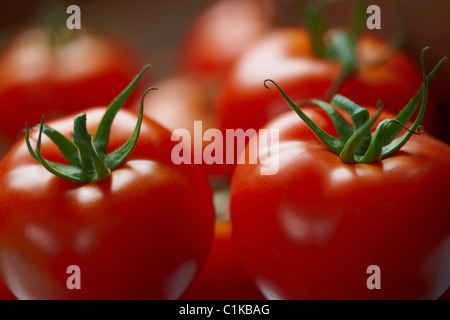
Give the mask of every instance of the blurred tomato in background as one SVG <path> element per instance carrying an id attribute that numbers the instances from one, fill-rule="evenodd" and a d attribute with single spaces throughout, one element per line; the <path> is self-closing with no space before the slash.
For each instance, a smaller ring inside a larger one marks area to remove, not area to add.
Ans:
<path id="1" fill-rule="evenodd" d="M 338 77 L 341 70 L 337 61 L 316 56 L 311 45 L 311 36 L 305 28 L 278 28 L 273 30 L 240 56 L 238 60 L 224 77 L 219 95 L 217 115 L 222 129 L 235 128 L 260 128 L 276 115 L 290 108 L 279 94 L 267 92 L 267 88 L 261 85 L 267 77 L 277 82 L 294 101 L 314 98 L 325 99 L 327 92 Z M 343 82 L 338 92 L 362 105 L 373 105 L 378 100 L 382 100 L 387 110 L 399 112 L 417 91 L 422 82 L 421 69 L 403 52 L 391 53 L 388 59 L 369 67 L 363 64 L 377 59 L 376 55 L 387 46 L 380 39 L 364 34 L 358 40 L 356 47 L 357 70 Z"/>
<path id="2" fill-rule="evenodd" d="M 45 30 L 37 28 L 26 30 L 19 34 L 15 38 L 4 50 L 0 58 L 0 108 L 2 116 L 0 120 L 1 131 L 9 140 L 14 140 L 24 127 L 25 120 L 31 125 L 39 124 L 42 114 L 46 115 L 47 119 L 66 114 L 92 106 L 108 105 L 128 84 L 141 67 L 136 53 L 118 40 L 86 32 L 71 35 L 67 38 L 56 38 Z M 63 33 L 73 33 L 66 30 Z"/>
<path id="3" fill-rule="evenodd" d="M 30 20 L 15 21 L 10 33 L 2 38 L 2 48 L 0 54 L 0 118 L 0 136 L 5 149 L 23 133 L 25 122 L 32 126 L 39 123 L 42 116 L 46 116 L 47 120 L 89 107 L 107 105 L 127 86 L 142 67 L 143 61 L 139 53 L 127 40 L 108 33 L 102 33 L 86 28 L 69 30 L 65 21 L 70 15 L 66 13 L 67 6 L 54 2 L 52 3 L 43 3 L 41 9 L 30 12 Z M 1 13 L 17 13 L 17 2 L 3 9 Z M 34 7 L 27 3 L 27 7 Z"/>
<path id="4" fill-rule="evenodd" d="M 181 69 L 207 75 L 220 73 L 234 61 L 236 57 L 253 43 L 272 27 L 275 17 L 275 3 L 271 0 L 218 0 L 209 5 L 200 15 L 195 18 L 191 26 L 188 27 L 181 41 L 177 59 Z"/>

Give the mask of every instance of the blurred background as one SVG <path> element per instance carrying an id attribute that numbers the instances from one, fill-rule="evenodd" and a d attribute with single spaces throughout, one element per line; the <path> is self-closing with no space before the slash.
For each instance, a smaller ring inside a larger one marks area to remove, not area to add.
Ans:
<path id="1" fill-rule="evenodd" d="M 152 64 L 152 80 L 157 80 L 173 73 L 177 51 L 186 31 L 200 13 L 214 1 L 202 0 L 191 0 L 187 1 L 177 0 L 166 1 L 148 0 L 108 0 L 44 1 L 40 0 L 30 1 L 0 1 L 0 47 L 2 48 L 19 32 L 27 27 L 42 24 L 48 16 L 49 8 L 61 8 L 63 17 L 69 17 L 64 11 L 67 6 L 75 4 L 81 8 L 81 24 L 83 30 L 107 33 L 123 38 L 138 50 L 145 61 Z M 450 0 L 432 0 L 422 1 L 400 0 L 379 0 L 368 3 L 378 5 L 381 9 L 382 30 L 370 31 L 388 40 L 394 32 L 402 29 L 404 38 L 402 48 L 414 59 L 418 61 L 420 50 L 425 46 L 432 47 L 427 54 L 427 65 L 431 66 L 444 56 L 450 56 Z M 439 137 L 449 142 L 450 98 L 450 62 L 446 62 L 432 81 L 431 85 L 439 105 L 439 118 L 440 124 Z M 277 26 L 302 24 L 297 4 L 301 5 L 306 1 L 276 0 L 277 12 L 274 24 Z M 325 11 L 325 15 L 330 26 L 346 26 L 356 1 L 348 0 L 332 1 Z"/>

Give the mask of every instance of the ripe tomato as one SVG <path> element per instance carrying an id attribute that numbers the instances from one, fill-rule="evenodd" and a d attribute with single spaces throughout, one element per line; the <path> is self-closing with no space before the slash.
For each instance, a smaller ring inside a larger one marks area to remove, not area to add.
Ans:
<path id="1" fill-rule="evenodd" d="M 90 107 L 106 105 L 131 81 L 140 68 L 141 64 L 136 52 L 123 42 L 115 39 L 83 32 L 66 41 L 52 42 L 49 34 L 42 29 L 29 29 L 16 36 L 2 52 L 0 56 L 0 98 L 1 114 L 0 123 L 1 133 L 7 141 L 11 141 L 18 137 L 26 121 L 31 124 L 39 123 L 42 114 L 46 114 L 47 119 Z"/>
<path id="2" fill-rule="evenodd" d="M 177 299 L 185 289 L 205 261 L 213 236 L 214 211 L 211 190 L 206 177 L 200 167 L 173 164 L 170 157 L 173 144 L 169 131 L 153 121 L 144 117 L 142 121 L 139 138 L 130 155 L 102 181 L 96 182 L 77 183 L 56 176 L 37 163 L 30 154 L 23 138 L 16 143 L 0 163 L 0 203 L 3 209 L 0 214 L 0 260 L 2 278 L 12 292 L 20 299 Z M 118 149 L 132 135 L 137 120 L 136 113 L 121 109 L 113 121 L 106 153 Z M 51 140 L 43 136 L 41 150 L 45 158 L 56 163 L 68 163 Z M 97 133 L 93 141 L 95 146 L 105 108 L 87 109 L 87 130 Z M 75 144 L 76 131 L 72 124 L 73 115 L 49 122 L 49 126 L 69 137 L 73 134 Z M 68 279 L 67 268 L 72 265 L 80 266 L 81 290 L 69 290 L 65 283 Z M 39 138 L 36 130 L 29 135 L 33 146 Z M 105 162 L 112 160 L 111 153 L 103 158 Z"/>
<path id="3" fill-rule="evenodd" d="M 217 121 L 222 130 L 241 128 L 245 130 L 251 128 L 257 130 L 275 116 L 288 109 L 286 104 L 277 92 L 267 91 L 262 84 L 265 79 L 270 78 L 276 81 L 294 101 L 312 98 L 323 98 L 327 91 L 342 71 L 335 60 L 320 59 L 314 55 L 309 33 L 304 28 L 286 27 L 272 30 L 243 53 L 225 74 L 219 93 L 217 103 Z M 372 66 L 361 63 L 372 59 L 386 43 L 369 35 L 362 35 L 356 45 L 356 56 L 360 63 L 356 72 L 344 81 L 338 92 L 362 105 L 374 105 L 379 98 L 384 101 L 386 109 L 395 112 L 400 110 L 421 85 L 421 77 L 420 70 L 412 60 L 401 51 L 396 51 L 383 63 Z M 424 123 L 428 131 L 432 132 L 431 123 L 433 110 L 430 105 Z"/>
<path id="4" fill-rule="evenodd" d="M 450 217 L 445 205 L 450 185 L 450 146 L 426 134 L 414 136 L 397 152 L 375 163 L 347 163 L 324 145 L 294 111 L 288 111 L 267 124 L 265 128 L 279 131 L 279 143 L 257 151 L 273 159 L 279 159 L 279 171 L 273 175 L 260 175 L 261 164 L 237 165 L 231 184 L 231 217 L 234 240 L 244 267 L 267 298 L 276 299 L 437 299 L 450 285 L 449 253 Z M 329 117 L 321 110 L 305 108 L 305 113 L 324 131 L 336 137 L 336 132 Z M 368 268 L 375 265 L 380 268 L 381 288 L 369 290 L 367 283 L 369 279 Z M 380 119 L 393 117 L 386 112 L 381 114 Z"/>
<path id="5" fill-rule="evenodd" d="M 275 13 L 275 6 L 272 0 L 217 0 L 207 7 L 195 20 L 188 28 L 186 33 L 183 38 L 179 49 L 178 64 L 182 70 L 209 75 L 220 73 L 225 68 L 244 50 L 254 41 L 271 28 Z"/>

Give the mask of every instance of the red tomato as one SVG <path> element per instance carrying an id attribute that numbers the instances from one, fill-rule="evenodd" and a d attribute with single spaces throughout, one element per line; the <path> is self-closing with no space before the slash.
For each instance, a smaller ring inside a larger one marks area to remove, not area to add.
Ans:
<path id="1" fill-rule="evenodd" d="M 223 79 L 217 103 L 217 120 L 222 130 L 241 128 L 245 130 L 251 128 L 258 130 L 273 117 L 288 109 L 284 100 L 275 90 L 267 91 L 262 84 L 265 79 L 270 78 L 277 82 L 294 101 L 312 98 L 322 98 L 341 72 L 337 62 L 318 58 L 314 55 L 309 34 L 304 28 L 276 28 L 264 36 L 241 55 L 228 71 Z M 386 62 L 371 67 L 360 64 L 358 70 L 343 83 L 338 92 L 362 105 L 374 105 L 379 98 L 384 101 L 386 110 L 396 112 L 405 105 L 421 85 L 421 73 L 416 64 L 401 51 L 396 51 Z M 374 58 L 376 53 L 386 44 L 370 35 L 362 35 L 357 43 L 356 52 L 359 61 L 367 61 Z M 425 125 L 430 133 L 433 129 L 426 123 L 432 123 L 432 106 L 427 111 Z"/>
<path id="2" fill-rule="evenodd" d="M 133 151 L 121 165 L 113 170 L 107 179 L 99 182 L 77 183 L 60 178 L 50 173 L 32 158 L 23 139 L 17 142 L 0 163 L 0 202 L 2 209 L 0 216 L 0 260 L 2 278 L 13 293 L 20 299 L 175 299 L 179 297 L 199 270 L 206 258 L 212 241 L 214 214 L 211 190 L 205 175 L 199 167 L 173 164 L 170 157 L 173 144 L 168 131 L 154 121 L 143 118 L 139 139 Z M 107 152 L 115 150 L 131 136 L 137 120 L 135 112 L 123 110 L 119 112 L 113 122 Z M 66 163 L 60 152 L 48 138 L 42 137 L 42 154 L 48 160 L 59 163 Z M 65 283 L 68 279 L 67 268 L 72 265 L 80 266 L 81 272 L 81 290 L 69 290 Z M 53 128 L 70 138 L 73 128 L 72 115 L 47 123 Z M 90 132 L 95 131 L 106 108 L 87 109 L 87 127 Z M 39 132 L 33 131 L 30 137 L 34 146 Z"/>
<path id="3" fill-rule="evenodd" d="M 18 137 L 26 121 L 30 124 L 37 124 L 44 113 L 48 119 L 58 115 L 67 114 L 90 107 L 106 105 L 131 81 L 139 70 L 141 65 L 136 53 L 126 44 L 119 40 L 86 33 L 82 33 L 66 41 L 52 43 L 49 34 L 41 29 L 29 29 L 20 34 L 4 49 L 0 56 L 0 103 L 2 116 L 0 122 L 1 134 L 11 141 Z"/>
<path id="4" fill-rule="evenodd" d="M 351 164 L 347 163 L 324 145 L 294 111 L 288 111 L 265 125 L 266 129 L 279 130 L 279 143 L 257 151 L 272 161 L 279 160 L 279 171 L 272 175 L 261 175 L 260 170 L 263 164 L 238 164 L 234 173 L 231 186 L 231 217 L 234 240 L 244 267 L 267 298 L 274 299 L 436 299 L 448 288 L 450 279 L 449 259 L 450 217 L 445 204 L 450 186 L 450 146 L 426 134 L 414 136 L 396 153 L 378 162 Z M 304 111 L 322 129 L 332 135 L 337 135 L 329 117 L 313 107 Z M 368 282 L 372 272 L 369 266 L 379 266 L 380 289 L 369 289 Z M 391 118 L 393 114 L 381 113 L 380 119 Z"/>
<path id="5" fill-rule="evenodd" d="M 254 41 L 271 28 L 275 13 L 275 6 L 272 0 L 217 0 L 207 7 L 196 19 L 188 29 L 182 40 L 181 46 L 179 50 L 178 63 L 183 70 L 189 70 L 197 73 L 210 75 L 219 73 L 227 66 L 245 49 Z"/>

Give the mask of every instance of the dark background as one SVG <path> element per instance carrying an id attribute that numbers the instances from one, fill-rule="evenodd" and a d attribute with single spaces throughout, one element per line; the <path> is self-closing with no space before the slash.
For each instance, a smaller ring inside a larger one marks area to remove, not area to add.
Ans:
<path id="1" fill-rule="evenodd" d="M 20 0 L 16 1 L 0 1 L 0 47 L 4 45 L 15 33 L 28 26 L 39 24 L 44 18 L 50 7 L 59 6 L 65 15 L 65 9 L 73 3 L 81 7 L 81 19 L 82 29 L 107 32 L 124 38 L 134 45 L 153 66 L 153 74 L 155 81 L 173 72 L 175 53 L 185 30 L 199 13 L 213 1 L 201 0 L 146 0 L 123 0 L 27 1 Z M 377 0 L 366 3 L 380 5 L 382 29 L 373 32 L 386 39 L 401 25 L 404 38 L 403 49 L 409 53 L 412 58 L 418 61 L 420 50 L 425 46 L 430 46 L 426 59 L 428 66 L 432 66 L 443 56 L 450 56 L 450 0 Z M 438 104 L 440 126 L 438 137 L 450 143 L 450 132 L 448 122 L 450 118 L 450 61 L 446 61 L 431 82 L 430 87 L 434 93 Z M 356 1 L 350 0 L 340 0 L 329 5 L 325 13 L 330 26 L 342 26 L 346 24 Z M 277 0 L 278 12 L 276 25 L 303 24 L 294 2 L 301 3 L 305 1 Z"/>

